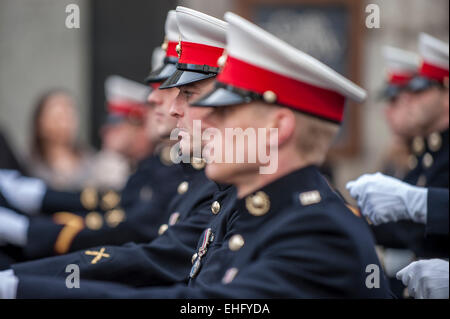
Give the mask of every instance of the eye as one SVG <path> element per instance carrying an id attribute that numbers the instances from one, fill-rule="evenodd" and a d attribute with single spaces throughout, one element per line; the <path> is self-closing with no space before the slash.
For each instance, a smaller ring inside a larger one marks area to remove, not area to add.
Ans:
<path id="1" fill-rule="evenodd" d="M 184 97 L 188 100 L 194 95 L 194 92 L 193 92 L 189 90 L 182 90 L 182 93 Z"/>

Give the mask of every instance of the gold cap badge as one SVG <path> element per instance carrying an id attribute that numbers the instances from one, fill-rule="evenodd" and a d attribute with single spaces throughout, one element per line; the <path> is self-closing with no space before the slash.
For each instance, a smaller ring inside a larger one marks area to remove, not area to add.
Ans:
<path id="1" fill-rule="evenodd" d="M 181 56 L 182 51 L 181 42 L 181 38 L 180 36 L 178 44 L 176 46 L 176 51 L 178 55 L 179 59 Z"/>

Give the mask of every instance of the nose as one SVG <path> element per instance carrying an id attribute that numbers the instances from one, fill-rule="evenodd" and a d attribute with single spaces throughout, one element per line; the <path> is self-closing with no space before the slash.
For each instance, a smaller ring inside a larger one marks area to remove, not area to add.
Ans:
<path id="1" fill-rule="evenodd" d="M 172 117 L 179 118 L 184 117 L 183 103 L 181 95 L 181 91 L 173 102 L 170 108 L 169 112 Z"/>

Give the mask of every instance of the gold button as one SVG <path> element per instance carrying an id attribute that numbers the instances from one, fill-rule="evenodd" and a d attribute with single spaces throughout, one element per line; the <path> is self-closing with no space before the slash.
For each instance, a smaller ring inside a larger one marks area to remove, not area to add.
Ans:
<path id="1" fill-rule="evenodd" d="M 193 265 L 196 259 L 197 259 L 198 255 L 197 253 L 194 253 L 191 260 L 191 261 Z"/>
<path id="2" fill-rule="evenodd" d="M 126 217 L 125 212 L 121 209 L 116 209 L 109 211 L 105 214 L 105 218 L 107 223 L 109 227 L 114 228 L 116 227 L 126 219 Z"/>
<path id="3" fill-rule="evenodd" d="M 113 191 L 110 191 L 106 193 L 102 198 L 101 206 L 104 211 L 113 209 L 114 208 L 120 203 L 121 198 L 117 193 Z"/>
<path id="4" fill-rule="evenodd" d="M 241 235 L 237 234 L 232 236 L 229 241 L 229 249 L 233 251 L 237 251 L 243 247 L 245 243 L 244 239 Z"/>
<path id="5" fill-rule="evenodd" d="M 163 235 L 167 230 L 169 226 L 166 224 L 162 224 L 164 225 L 161 225 L 158 231 L 159 236 L 160 235 Z"/>
<path id="6" fill-rule="evenodd" d="M 206 165 L 206 161 L 202 158 L 198 158 L 194 157 L 193 156 L 191 165 L 192 165 L 194 169 L 198 170 L 202 170 Z"/>
<path id="7" fill-rule="evenodd" d="M 433 152 L 437 152 L 441 148 L 442 144 L 442 139 L 440 134 L 435 132 L 436 133 L 432 133 L 428 138 L 428 145 L 431 151 Z"/>
<path id="8" fill-rule="evenodd" d="M 269 90 L 263 93 L 263 97 L 264 101 L 270 104 L 272 104 L 276 102 L 277 98 L 277 96 L 273 91 Z"/>
<path id="9" fill-rule="evenodd" d="M 98 204 L 98 195 L 96 189 L 89 187 L 83 190 L 80 196 L 80 200 L 84 208 L 88 210 L 95 210 Z"/>
<path id="10" fill-rule="evenodd" d="M 250 196 L 249 195 L 246 199 L 246 207 L 250 214 L 254 215 L 255 216 L 261 216 L 265 214 L 269 211 L 270 207 L 270 201 L 268 195 L 261 191 L 260 191 L 255 194 L 256 195 Z"/>
<path id="11" fill-rule="evenodd" d="M 85 216 L 85 223 L 88 228 L 92 230 L 99 230 L 103 225 L 103 219 L 101 215 L 97 212 L 91 212 Z"/>
<path id="12" fill-rule="evenodd" d="M 223 68 L 225 66 L 227 59 L 227 55 L 226 54 L 222 55 L 218 60 L 217 63 L 220 68 Z"/>
<path id="13" fill-rule="evenodd" d="M 425 143 L 423 138 L 419 136 L 413 139 L 412 145 L 413 151 L 416 155 L 420 155 L 424 152 L 425 148 Z"/>
<path id="14" fill-rule="evenodd" d="M 169 225 L 171 226 L 175 225 L 178 221 L 180 216 L 180 213 L 178 212 L 174 212 L 176 213 L 172 213 L 169 219 Z"/>
<path id="15" fill-rule="evenodd" d="M 412 170 L 416 168 L 418 164 L 418 161 L 416 156 L 412 155 L 411 154 L 408 158 L 408 166 L 410 170 Z"/>
<path id="16" fill-rule="evenodd" d="M 422 162 L 424 167 L 426 168 L 430 168 L 433 164 L 434 161 L 432 155 L 430 153 L 426 153 L 423 158 Z"/>
<path id="17" fill-rule="evenodd" d="M 218 201 L 214 201 L 211 206 L 211 210 L 214 215 L 217 215 L 219 212 L 221 208 L 221 206 L 219 202 Z"/>
<path id="18" fill-rule="evenodd" d="M 223 285 L 224 284 L 228 284 L 232 282 L 238 273 L 240 271 L 236 268 L 234 267 L 229 269 L 228 269 L 225 274 L 222 280 Z"/>
<path id="19" fill-rule="evenodd" d="M 177 190 L 180 195 L 185 193 L 187 192 L 189 187 L 189 183 L 187 181 L 183 181 L 185 182 L 180 183 Z"/>

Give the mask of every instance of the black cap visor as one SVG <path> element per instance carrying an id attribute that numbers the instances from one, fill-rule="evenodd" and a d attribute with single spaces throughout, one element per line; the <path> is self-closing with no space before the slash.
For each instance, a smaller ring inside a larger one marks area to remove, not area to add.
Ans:
<path id="1" fill-rule="evenodd" d="M 215 88 L 211 91 L 195 102 L 191 103 L 191 106 L 206 107 L 220 107 L 237 105 L 250 103 L 254 100 L 260 100 L 262 99 L 261 95 L 253 92 L 240 89 L 224 84 L 220 82 L 216 82 Z"/>
<path id="2" fill-rule="evenodd" d="M 105 125 L 109 125 L 112 126 L 117 125 L 124 122 L 126 119 L 126 117 L 120 115 L 112 114 L 108 114 L 104 123 Z"/>
<path id="3" fill-rule="evenodd" d="M 207 79 L 215 77 L 218 74 L 214 73 L 207 73 L 191 71 L 177 69 L 160 87 L 160 89 L 165 89 L 177 87 L 201 81 Z"/>
<path id="4" fill-rule="evenodd" d="M 407 90 L 411 92 L 418 93 L 426 90 L 433 87 L 443 87 L 443 84 L 435 80 L 430 79 L 422 76 L 416 76 L 409 82 L 407 86 Z"/>
<path id="5" fill-rule="evenodd" d="M 168 62 L 163 64 L 164 65 L 157 69 L 151 72 L 150 73 L 145 79 L 146 84 L 153 83 L 162 82 L 166 80 L 171 76 L 173 75 L 176 70 L 176 63 Z"/>
<path id="6" fill-rule="evenodd" d="M 392 100 L 398 97 L 399 94 L 406 89 L 404 85 L 400 85 L 388 84 L 380 93 L 379 99 L 387 101 Z"/>

